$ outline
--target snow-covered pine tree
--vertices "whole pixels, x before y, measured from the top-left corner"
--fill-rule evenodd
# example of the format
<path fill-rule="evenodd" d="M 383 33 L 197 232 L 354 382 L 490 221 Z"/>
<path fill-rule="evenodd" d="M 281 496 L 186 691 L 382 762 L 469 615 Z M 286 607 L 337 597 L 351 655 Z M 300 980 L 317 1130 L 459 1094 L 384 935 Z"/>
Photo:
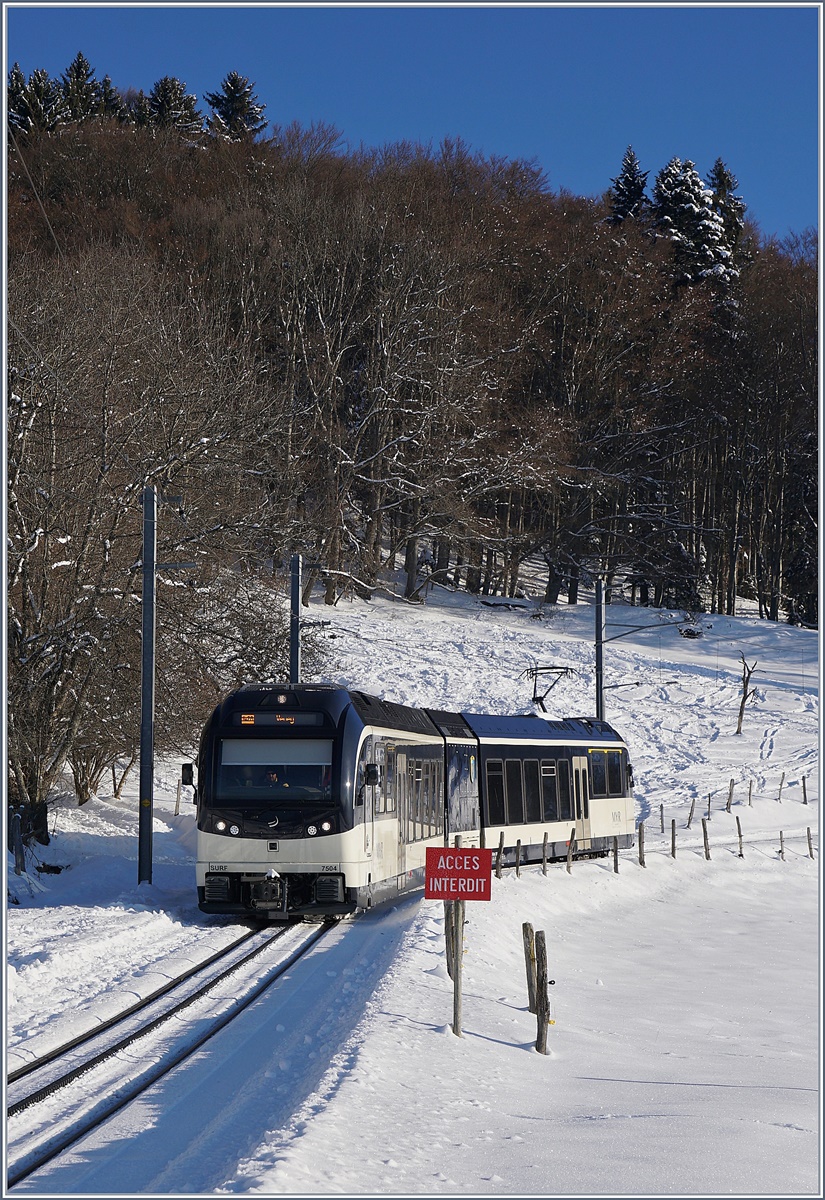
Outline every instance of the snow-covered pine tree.
<path fill-rule="evenodd" d="M 746 206 L 741 196 L 737 195 L 738 181 L 721 158 L 717 158 L 707 177 L 707 184 L 711 191 L 713 208 L 722 219 L 728 247 L 736 258 L 740 249 L 744 232 L 744 217 Z"/>
<path fill-rule="evenodd" d="M 26 85 L 25 75 L 17 62 L 15 62 L 9 72 L 7 91 L 7 125 L 12 134 L 24 131 L 26 124 L 26 117 L 23 102 Z"/>
<path fill-rule="evenodd" d="M 609 192 L 611 203 L 611 223 L 618 224 L 628 218 L 638 218 L 642 213 L 646 203 L 644 195 L 649 172 L 641 170 L 640 164 L 631 146 L 628 146 L 623 158 L 620 174 L 611 181 L 613 185 Z"/>
<path fill-rule="evenodd" d="M 50 132 L 67 119 L 68 109 L 59 83 L 51 79 L 46 70 L 36 69 L 31 75 L 17 98 L 15 116 L 15 127 L 22 135 L 37 132 Z M 19 90 L 19 77 L 15 74 L 15 85 Z M 11 112 L 8 120 L 11 125 Z"/>
<path fill-rule="evenodd" d="M 247 77 L 241 76 L 233 70 L 222 80 L 220 91 L 204 94 L 204 99 L 213 111 L 211 129 L 216 135 L 226 137 L 232 140 L 240 140 L 248 137 L 253 138 L 265 128 L 266 122 L 263 116 L 266 105 L 260 104 L 253 90 L 254 86 Z"/>
<path fill-rule="evenodd" d="M 186 84 L 174 77 L 165 76 L 154 84 L 148 98 L 149 107 L 153 124 L 160 127 L 173 127 L 186 134 L 194 135 L 203 132 L 203 118 L 196 106 L 197 98 L 193 95 L 186 95 Z"/>
<path fill-rule="evenodd" d="M 692 161 L 674 157 L 657 175 L 652 194 L 652 209 L 657 225 L 672 243 L 678 283 L 694 283 L 707 278 L 713 278 L 727 286 L 737 274 L 722 218 L 713 206 L 713 195 L 701 179 Z"/>
<path fill-rule="evenodd" d="M 113 85 L 110 78 L 107 74 L 100 83 L 98 88 L 97 111 L 98 115 L 105 118 L 116 118 L 122 121 L 126 119 L 126 111 L 122 95 Z"/>
<path fill-rule="evenodd" d="M 94 69 L 80 51 L 61 77 L 63 94 L 68 112 L 68 119 L 79 122 L 96 114 L 99 100 L 99 85 L 94 76 Z"/>
<path fill-rule="evenodd" d="M 142 89 L 136 91 L 131 88 L 121 94 L 122 106 L 122 119 L 127 123 L 142 128 L 151 125 L 153 117 L 149 101 Z"/>

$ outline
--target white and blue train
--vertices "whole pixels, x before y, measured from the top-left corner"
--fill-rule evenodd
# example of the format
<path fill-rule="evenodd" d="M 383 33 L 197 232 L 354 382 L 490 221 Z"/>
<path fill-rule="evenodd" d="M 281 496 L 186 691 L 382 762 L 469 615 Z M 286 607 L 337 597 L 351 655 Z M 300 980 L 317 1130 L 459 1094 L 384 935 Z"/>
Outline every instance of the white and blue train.
<path fill-rule="evenodd" d="M 296 685 L 255 684 L 231 693 L 215 710 L 202 733 L 197 763 L 197 891 L 200 910 L 213 914 L 239 914 L 278 922 L 303 917 L 332 917 L 368 907 L 423 885 L 426 847 L 449 844 L 502 848 L 502 864 L 566 858 L 573 831 L 575 856 L 593 856 L 634 844 L 632 771 L 625 742 L 608 723 L 588 718 L 548 719 L 536 716 L 496 716 L 413 708 L 340 687 L 309 684 Z M 184 766 L 184 782 L 195 783 L 191 763 Z"/>

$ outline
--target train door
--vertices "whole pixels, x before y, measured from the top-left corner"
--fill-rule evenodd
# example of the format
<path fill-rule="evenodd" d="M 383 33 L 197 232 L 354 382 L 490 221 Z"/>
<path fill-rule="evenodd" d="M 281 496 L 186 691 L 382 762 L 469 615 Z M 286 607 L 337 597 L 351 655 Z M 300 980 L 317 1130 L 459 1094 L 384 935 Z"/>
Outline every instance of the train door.
<path fill-rule="evenodd" d="M 581 849 L 589 848 L 591 835 L 590 806 L 590 799 L 588 779 L 588 759 L 584 756 L 573 756 L 572 761 L 573 787 L 573 799 L 575 816 L 576 836 L 578 844 Z"/>
<path fill-rule="evenodd" d="M 375 808 L 378 830 L 376 871 L 379 871 L 381 879 L 389 879 L 398 874 L 398 840 L 396 828 L 397 819 L 396 764 L 396 747 L 382 743 L 377 758 L 380 770 L 380 780 L 376 792 L 376 803 Z"/>
<path fill-rule="evenodd" d="M 395 767 L 395 786 L 397 818 L 397 875 L 404 875 L 406 871 L 406 834 L 408 815 L 407 758 L 405 751 L 400 748 L 396 752 Z"/>
<path fill-rule="evenodd" d="M 379 769 L 373 758 L 374 739 L 368 735 L 362 746 L 359 760 L 357 785 L 358 789 L 357 803 L 362 807 L 363 843 L 363 851 L 365 858 L 370 859 L 373 851 L 375 795 L 377 781 L 379 777 Z"/>

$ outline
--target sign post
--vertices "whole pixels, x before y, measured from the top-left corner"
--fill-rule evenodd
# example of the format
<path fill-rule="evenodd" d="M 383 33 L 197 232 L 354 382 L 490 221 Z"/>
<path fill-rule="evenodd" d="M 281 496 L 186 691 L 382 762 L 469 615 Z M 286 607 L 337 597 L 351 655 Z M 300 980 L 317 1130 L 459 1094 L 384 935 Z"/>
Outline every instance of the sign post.
<path fill-rule="evenodd" d="M 457 1037 L 461 1035 L 462 969 L 465 902 L 469 900 L 491 900 L 492 850 L 483 848 L 461 848 L 458 836 L 455 847 L 426 847 L 425 898 L 445 900 L 445 917 L 448 905 L 452 905 L 452 946 L 454 997 L 452 1030 Z"/>

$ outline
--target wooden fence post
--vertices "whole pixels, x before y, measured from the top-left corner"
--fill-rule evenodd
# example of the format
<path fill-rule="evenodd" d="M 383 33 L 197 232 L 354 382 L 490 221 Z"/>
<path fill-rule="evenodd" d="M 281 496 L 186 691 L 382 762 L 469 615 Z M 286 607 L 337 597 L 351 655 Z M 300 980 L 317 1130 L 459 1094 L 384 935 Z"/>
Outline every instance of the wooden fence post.
<path fill-rule="evenodd" d="M 696 801 L 696 797 L 694 796 L 692 801 L 688 819 L 686 827 L 689 829 L 693 818 L 695 805 Z"/>
<path fill-rule="evenodd" d="M 671 825 L 671 850 L 672 858 L 676 859 L 676 820 L 672 818 Z"/>
<path fill-rule="evenodd" d="M 778 802 L 781 803 L 781 798 L 785 777 L 785 773 L 783 770 L 780 782 L 778 796 Z"/>
<path fill-rule="evenodd" d="M 521 839 L 517 839 L 516 846 L 516 858 L 515 871 L 516 877 L 520 877 L 521 853 Z"/>
<path fill-rule="evenodd" d="M 708 797 L 707 820 L 711 820 L 711 806 L 712 794 L 709 794 Z"/>
<path fill-rule="evenodd" d="M 785 862 L 784 843 L 784 835 L 782 830 L 780 830 L 780 859 Z"/>
<path fill-rule="evenodd" d="M 749 780 L 748 806 L 751 807 L 752 805 L 753 779 Z"/>
<path fill-rule="evenodd" d="M 618 836 L 613 836 L 613 847 L 614 873 L 619 874 L 618 846 Z"/>
<path fill-rule="evenodd" d="M 453 920 L 454 926 L 454 952 L 455 956 L 454 969 L 454 990 L 453 1033 L 457 1036 L 462 1037 L 462 986 L 465 900 L 452 901 L 454 908 Z"/>
<path fill-rule="evenodd" d="M 660 803 L 660 818 L 661 832 L 664 833 L 664 805 Z"/>
<path fill-rule="evenodd" d="M 743 852 L 743 843 L 741 826 L 739 818 L 737 814 L 736 818 L 736 822 L 738 835 L 739 847 L 739 857 L 742 858 L 744 857 Z"/>
<path fill-rule="evenodd" d="M 726 806 L 726 810 L 729 814 L 731 811 L 731 807 L 734 791 L 735 779 L 730 779 L 728 798 Z"/>
<path fill-rule="evenodd" d="M 709 845 L 707 829 L 707 823 L 705 818 L 702 818 L 702 823 L 704 846 L 704 851 L 706 860 L 710 860 L 711 857 Z"/>
<path fill-rule="evenodd" d="M 640 822 L 638 829 L 638 838 L 639 862 L 642 867 L 645 867 L 644 838 L 644 822 Z"/>
<path fill-rule="evenodd" d="M 572 865 L 572 857 L 576 839 L 576 835 L 575 826 L 571 830 L 570 837 L 568 842 L 567 865 L 567 872 L 571 873 Z"/>
<path fill-rule="evenodd" d="M 536 1050 L 540 1053 L 547 1054 L 547 1031 L 550 1017 L 548 987 L 548 975 L 546 945 L 545 935 L 544 931 L 537 931 L 535 935 L 537 982 L 536 1008 L 537 1026 Z"/>
<path fill-rule="evenodd" d="M 504 845 L 504 832 L 502 831 L 500 835 L 499 845 L 497 850 L 495 871 L 497 879 L 501 879 L 502 860 Z"/>
<path fill-rule="evenodd" d="M 807 837 L 809 857 L 812 859 L 814 858 L 814 854 L 813 850 L 811 828 L 807 826 Z"/>
<path fill-rule="evenodd" d="M 547 874 L 547 852 L 548 832 L 545 830 L 543 838 L 542 861 L 542 872 L 545 877 Z"/>
<path fill-rule="evenodd" d="M 523 922 L 522 929 L 528 992 L 528 1008 L 531 1013 L 536 1013 L 537 977 L 535 935 L 533 925 L 528 922 Z"/>
<path fill-rule="evenodd" d="M 806 805 L 808 804 L 806 782 L 806 778 L 804 775 L 802 779 L 803 800 L 803 804 Z"/>

